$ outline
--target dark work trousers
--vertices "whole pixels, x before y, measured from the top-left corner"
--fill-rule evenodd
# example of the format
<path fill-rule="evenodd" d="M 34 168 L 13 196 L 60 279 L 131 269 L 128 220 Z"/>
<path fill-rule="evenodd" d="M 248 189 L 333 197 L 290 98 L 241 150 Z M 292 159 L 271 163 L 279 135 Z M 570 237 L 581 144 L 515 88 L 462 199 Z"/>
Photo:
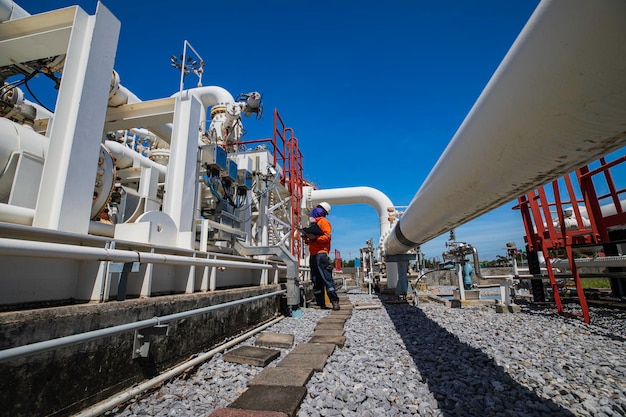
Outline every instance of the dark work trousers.
<path fill-rule="evenodd" d="M 320 306 L 325 306 L 324 293 L 323 291 L 325 286 L 330 302 L 340 300 L 337 294 L 332 276 L 332 268 L 328 254 L 322 252 L 315 255 L 310 255 L 310 265 L 314 287 L 314 293 L 317 305 Z"/>

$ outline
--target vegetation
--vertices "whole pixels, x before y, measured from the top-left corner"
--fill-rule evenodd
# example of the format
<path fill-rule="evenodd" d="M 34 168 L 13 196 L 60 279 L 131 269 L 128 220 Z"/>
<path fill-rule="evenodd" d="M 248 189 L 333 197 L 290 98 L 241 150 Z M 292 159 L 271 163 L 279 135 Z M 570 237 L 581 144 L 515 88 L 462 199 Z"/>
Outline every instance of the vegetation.
<path fill-rule="evenodd" d="M 610 280 L 607 278 L 594 278 L 592 279 L 583 279 L 581 280 L 583 288 L 610 288 Z"/>

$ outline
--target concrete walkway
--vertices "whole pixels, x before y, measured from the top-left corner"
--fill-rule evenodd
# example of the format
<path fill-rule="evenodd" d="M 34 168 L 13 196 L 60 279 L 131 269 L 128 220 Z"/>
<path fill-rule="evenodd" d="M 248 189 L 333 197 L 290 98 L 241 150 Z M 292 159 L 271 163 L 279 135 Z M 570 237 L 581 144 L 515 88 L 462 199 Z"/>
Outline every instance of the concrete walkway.
<path fill-rule="evenodd" d="M 215 410 L 209 417 L 294 417 L 307 393 L 306 384 L 314 373 L 321 371 L 336 348 L 341 348 L 345 345 L 344 325 L 352 313 L 353 306 L 346 296 L 340 300 L 341 310 L 331 311 L 329 315 L 318 322 L 311 337 L 308 342 L 299 344 L 274 367 L 267 368 L 247 383 L 249 388 L 227 407 Z M 266 332 L 255 341 L 256 346 L 238 348 L 224 354 L 223 359 L 234 362 L 265 366 L 277 357 L 276 352 L 281 353 L 271 347 L 288 348 L 293 344 L 293 336 Z"/>

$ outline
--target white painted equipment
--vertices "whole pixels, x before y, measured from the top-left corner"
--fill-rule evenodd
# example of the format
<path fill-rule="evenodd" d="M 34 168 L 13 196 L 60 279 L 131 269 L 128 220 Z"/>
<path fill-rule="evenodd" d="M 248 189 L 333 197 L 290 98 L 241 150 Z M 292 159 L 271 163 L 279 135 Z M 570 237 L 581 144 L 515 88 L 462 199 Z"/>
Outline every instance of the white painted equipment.
<path fill-rule="evenodd" d="M 178 91 L 169 97 L 143 101 L 121 83 L 121 77 L 113 68 L 120 23 L 101 3 L 92 17 L 76 6 L 32 16 L 11 1 L 0 0 L 0 60 L 2 95 L 0 110 L 0 235 L 20 240 L 8 240 L 0 253 L 0 275 L 13 277 L 2 285 L 0 304 L 9 304 L 67 299 L 107 301 L 117 291 L 111 280 L 116 268 L 110 261 L 80 258 L 83 245 L 103 254 L 114 249 L 151 253 L 131 275 L 128 293 L 147 297 L 154 294 L 213 290 L 220 287 L 269 283 L 268 269 L 274 270 L 274 283 L 286 273 L 276 264 L 287 264 L 287 279 L 295 280 L 298 265 L 291 253 L 291 198 L 281 182 L 283 169 L 267 149 L 243 149 L 236 145 L 243 133 L 242 117 L 261 113 L 261 93 L 243 93 L 236 99 L 223 87 L 207 86 Z M 45 68 L 46 74 L 61 80 L 53 113 L 26 100 L 19 85 Z M 11 256 L 11 246 L 19 247 L 30 240 L 69 244 L 61 251 L 31 256 Z M 191 263 L 174 265 L 149 260 L 160 254 L 188 257 Z M 223 270 L 231 260 L 249 261 L 249 272 Z M 46 272 L 46 276 L 32 273 L 31 268 Z"/>

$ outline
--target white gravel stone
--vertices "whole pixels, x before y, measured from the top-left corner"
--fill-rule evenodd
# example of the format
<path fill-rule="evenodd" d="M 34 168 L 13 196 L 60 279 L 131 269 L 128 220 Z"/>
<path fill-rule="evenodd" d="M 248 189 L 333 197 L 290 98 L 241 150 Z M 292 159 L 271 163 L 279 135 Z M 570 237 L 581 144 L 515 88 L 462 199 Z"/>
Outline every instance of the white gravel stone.
<path fill-rule="evenodd" d="M 330 357 L 323 371 L 314 374 L 307 385 L 307 393 L 297 417 L 324 416 L 394 416 L 512 416 L 626 416 L 626 311 L 590 308 L 592 321 L 589 326 L 578 319 L 557 315 L 554 309 L 522 306 L 522 313 L 500 314 L 487 307 L 452 309 L 436 303 L 422 303 L 418 306 L 382 303 L 378 297 L 359 293 L 345 295 L 353 302 L 379 303 L 385 308 L 355 310 L 345 325 L 346 344 Z M 140 416 L 207 416 L 215 409 L 227 406 L 246 390 L 246 384 L 263 368 L 226 362 L 217 355 L 196 369 L 194 374 L 173 380 L 108 414 L 125 417 Z M 304 309 L 302 318 L 286 318 L 266 331 L 295 335 L 294 346 L 307 341 L 319 319 L 327 315 L 328 311 Z M 281 348 L 281 356 L 267 366 L 275 366 L 290 350 Z M 253 345 L 253 337 L 241 345 Z"/>

